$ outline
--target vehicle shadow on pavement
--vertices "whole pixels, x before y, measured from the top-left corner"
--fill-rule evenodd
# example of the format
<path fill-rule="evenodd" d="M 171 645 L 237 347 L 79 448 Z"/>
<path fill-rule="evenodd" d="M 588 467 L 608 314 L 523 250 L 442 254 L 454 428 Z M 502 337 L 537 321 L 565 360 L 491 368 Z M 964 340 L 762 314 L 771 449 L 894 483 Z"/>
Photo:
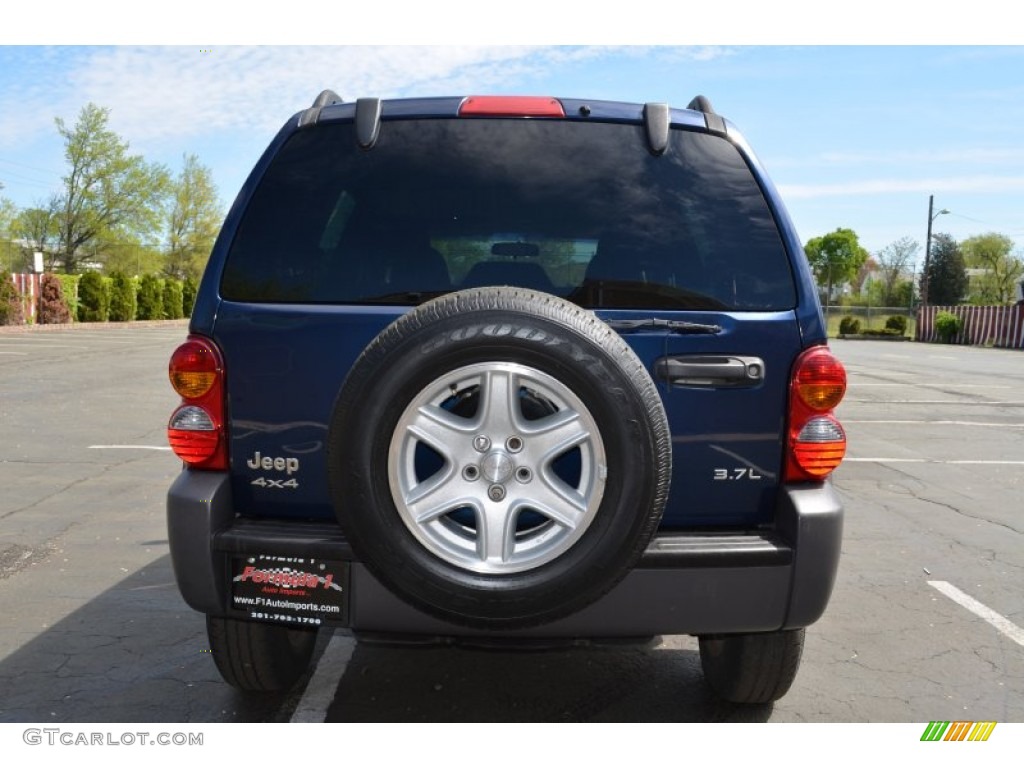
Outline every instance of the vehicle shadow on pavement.
<path fill-rule="evenodd" d="M 359 643 L 324 719 L 328 721 L 401 722 L 716 722 L 757 722 L 769 719 L 773 707 L 731 706 L 715 699 L 703 681 L 697 651 L 654 645 L 601 645 L 555 650 L 499 650 L 443 646 L 399 646 Z M 308 676 L 285 694 L 242 695 L 221 680 L 209 650 L 203 617 L 184 604 L 175 585 L 169 556 L 163 556 L 133 573 L 48 628 L 0 661 L 0 722 L 63 723 L 286 722 L 296 708 Z M 31 631 L 31 619 L 19 618 L 20 631 Z M 4 584 L 5 589 L 17 588 L 17 578 Z M 323 632 L 318 645 L 325 645 L 330 633 Z"/>
<path fill-rule="evenodd" d="M 697 652 L 649 644 L 644 646 L 600 645 L 554 650 L 506 650 L 459 647 L 397 647 L 359 643 L 347 668 L 326 721 L 460 722 L 764 722 L 771 716 L 772 706 L 734 706 L 716 699 L 704 682 Z"/>
<path fill-rule="evenodd" d="M 169 556 L 164 556 L 128 576 L 0 661 L 0 722 L 254 722 L 277 720 L 279 712 L 291 712 L 286 696 L 243 697 L 221 681 L 209 650 L 203 617 L 184 605 L 174 581 Z M 3 585 L 5 589 L 16 588 L 16 580 Z M 29 621 L 22 617 L 18 624 L 31 626 Z"/>

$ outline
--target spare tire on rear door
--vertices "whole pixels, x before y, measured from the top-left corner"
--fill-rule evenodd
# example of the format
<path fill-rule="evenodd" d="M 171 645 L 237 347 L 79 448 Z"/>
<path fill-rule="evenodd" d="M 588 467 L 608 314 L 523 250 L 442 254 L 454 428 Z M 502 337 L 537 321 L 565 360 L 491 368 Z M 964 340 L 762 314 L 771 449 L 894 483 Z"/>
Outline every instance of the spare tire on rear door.
<path fill-rule="evenodd" d="M 552 295 L 520 289 L 491 287 L 455 292 L 419 306 L 390 325 L 364 350 L 342 386 L 330 424 L 328 449 L 332 498 L 336 514 L 354 550 L 381 582 L 412 606 L 452 623 L 482 629 L 513 629 L 550 622 L 579 610 L 609 591 L 634 565 L 658 526 L 668 492 L 671 457 L 670 435 L 660 396 L 645 367 L 622 338 L 591 312 Z"/>

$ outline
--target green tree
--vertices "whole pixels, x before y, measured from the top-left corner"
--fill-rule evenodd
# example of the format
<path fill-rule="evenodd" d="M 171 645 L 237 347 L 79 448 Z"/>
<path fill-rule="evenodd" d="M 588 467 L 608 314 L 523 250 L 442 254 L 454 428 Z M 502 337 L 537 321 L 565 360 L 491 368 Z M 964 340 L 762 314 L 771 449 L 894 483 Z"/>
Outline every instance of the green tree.
<path fill-rule="evenodd" d="M 109 316 L 111 296 L 104 280 L 100 273 L 91 269 L 83 274 L 79 283 L 79 293 L 78 320 L 84 322 L 106 322 Z"/>
<path fill-rule="evenodd" d="M 201 275 L 219 230 L 223 216 L 222 209 L 210 169 L 200 163 L 196 155 L 186 154 L 184 158 L 182 169 L 172 186 L 167 225 L 167 239 L 168 245 L 166 271 L 170 276 L 183 280 L 189 276 L 198 279 Z"/>
<path fill-rule="evenodd" d="M 190 276 L 185 278 L 182 285 L 183 303 L 183 317 L 190 317 L 194 306 L 196 297 L 198 290 L 198 280 Z"/>
<path fill-rule="evenodd" d="M 886 246 L 877 253 L 876 259 L 881 290 L 880 300 L 884 306 L 906 306 L 908 302 L 901 295 L 900 285 L 907 282 L 905 278 L 916 258 L 920 248 L 919 244 L 910 237 L 904 237 Z"/>
<path fill-rule="evenodd" d="M 183 317 L 183 286 L 182 282 L 173 277 L 169 277 L 164 280 L 163 293 L 163 310 L 165 319 L 179 319 Z"/>
<path fill-rule="evenodd" d="M 162 249 L 157 246 L 140 242 L 135 239 L 121 239 L 116 241 L 110 241 L 102 240 L 97 243 L 96 250 L 104 255 L 104 268 L 107 273 L 121 272 L 139 277 L 148 273 L 158 273 L 162 271 L 166 263 L 166 257 Z"/>
<path fill-rule="evenodd" d="M 60 280 L 62 288 L 64 301 L 69 311 L 69 322 L 77 321 L 79 296 L 78 291 L 81 275 L 73 275 L 59 274 L 55 276 Z"/>
<path fill-rule="evenodd" d="M 933 236 L 933 240 L 929 263 L 922 275 L 920 288 L 923 301 L 933 305 L 947 306 L 959 304 L 968 291 L 968 277 L 966 272 L 965 263 L 959 244 L 948 234 L 938 234 Z"/>
<path fill-rule="evenodd" d="M 819 284 L 826 285 L 827 295 L 831 300 L 834 294 L 834 286 L 843 284 L 853 280 L 870 255 L 861 247 L 856 232 L 847 228 L 837 228 L 834 232 L 809 240 L 805 246 L 805 253 Z"/>
<path fill-rule="evenodd" d="M 974 304 L 1005 304 L 1015 301 L 1017 287 L 1024 274 L 1024 262 L 1018 257 L 1011 254 L 1013 243 L 1009 237 L 993 232 L 969 238 L 960 244 L 966 266 L 980 272 L 970 278 L 970 298 Z"/>
<path fill-rule="evenodd" d="M 17 209 L 14 203 L 6 198 L 0 197 L 0 269 L 6 268 L 13 271 L 15 258 L 18 254 L 17 248 L 14 243 L 13 224 L 17 214 Z"/>
<path fill-rule="evenodd" d="M 17 208 L 13 202 L 6 198 L 0 196 L 0 237 L 9 237 L 11 232 L 12 224 L 18 213 Z"/>
<path fill-rule="evenodd" d="M 158 231 L 163 205 L 169 186 L 169 174 L 164 166 L 147 164 L 141 156 L 129 154 L 129 144 L 108 128 L 109 111 L 89 102 L 81 111 L 75 125 L 69 128 L 61 118 L 56 118 L 57 129 L 64 142 L 68 170 L 56 207 L 59 258 L 67 272 L 76 272 L 85 259 L 96 252 L 89 247 L 100 239 L 114 240 L 133 236 L 145 240 Z"/>
<path fill-rule="evenodd" d="M 911 307 L 911 290 L 912 282 L 908 279 L 899 279 L 891 288 L 887 288 L 882 279 L 875 279 L 869 283 L 866 293 L 867 299 L 866 305 L 874 307 Z"/>
<path fill-rule="evenodd" d="M 160 280 L 153 274 L 142 275 L 139 285 L 137 310 L 136 317 L 140 320 L 158 320 L 163 318 L 163 293 Z"/>
<path fill-rule="evenodd" d="M 111 281 L 109 319 L 113 321 L 129 321 L 135 319 L 137 312 L 137 296 L 135 284 L 127 275 L 121 272 L 116 272 L 111 275 Z"/>
<path fill-rule="evenodd" d="M 54 213 L 55 199 L 48 203 L 21 210 L 11 224 L 13 235 L 22 241 L 22 267 L 32 263 L 33 254 L 37 252 L 44 254 L 44 268 L 49 271 L 54 271 L 56 267 L 58 238 Z"/>

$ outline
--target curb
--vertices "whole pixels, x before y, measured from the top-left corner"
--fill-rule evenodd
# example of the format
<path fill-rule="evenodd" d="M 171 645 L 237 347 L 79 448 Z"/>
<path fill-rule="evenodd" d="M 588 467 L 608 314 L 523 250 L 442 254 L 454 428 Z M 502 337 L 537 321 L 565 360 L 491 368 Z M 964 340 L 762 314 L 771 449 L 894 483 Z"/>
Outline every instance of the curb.
<path fill-rule="evenodd" d="M 29 324 L 5 326 L 0 326 L 0 334 L 44 333 L 54 331 L 92 330 L 103 329 L 161 328 L 188 327 L 190 320 L 186 318 L 175 320 L 111 322 L 81 322 L 62 324 Z"/>
<path fill-rule="evenodd" d="M 898 342 L 911 341 L 911 337 L 907 336 L 875 335 L 855 334 L 839 334 L 836 338 L 846 340 L 882 341 L 893 342 Z"/>

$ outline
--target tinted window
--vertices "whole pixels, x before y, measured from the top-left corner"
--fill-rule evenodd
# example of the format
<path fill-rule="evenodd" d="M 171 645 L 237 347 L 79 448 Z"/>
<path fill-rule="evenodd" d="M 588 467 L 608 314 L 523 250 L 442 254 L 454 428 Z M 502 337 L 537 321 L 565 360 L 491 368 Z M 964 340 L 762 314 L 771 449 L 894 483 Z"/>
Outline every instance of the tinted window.
<path fill-rule="evenodd" d="M 770 310 L 791 308 L 795 303 L 793 281 L 776 226 L 758 186 L 736 149 L 725 139 L 695 132 L 673 131 L 669 151 L 661 158 L 650 155 L 639 126 L 575 123 L 566 121 L 446 119 L 384 122 L 378 144 L 370 152 L 358 149 L 351 124 L 329 123 L 298 132 L 277 155 L 248 206 L 228 258 L 221 292 L 228 299 L 252 301 L 377 303 L 411 304 L 459 288 L 492 284 L 520 285 L 556 293 L 591 308 L 737 309 Z"/>

